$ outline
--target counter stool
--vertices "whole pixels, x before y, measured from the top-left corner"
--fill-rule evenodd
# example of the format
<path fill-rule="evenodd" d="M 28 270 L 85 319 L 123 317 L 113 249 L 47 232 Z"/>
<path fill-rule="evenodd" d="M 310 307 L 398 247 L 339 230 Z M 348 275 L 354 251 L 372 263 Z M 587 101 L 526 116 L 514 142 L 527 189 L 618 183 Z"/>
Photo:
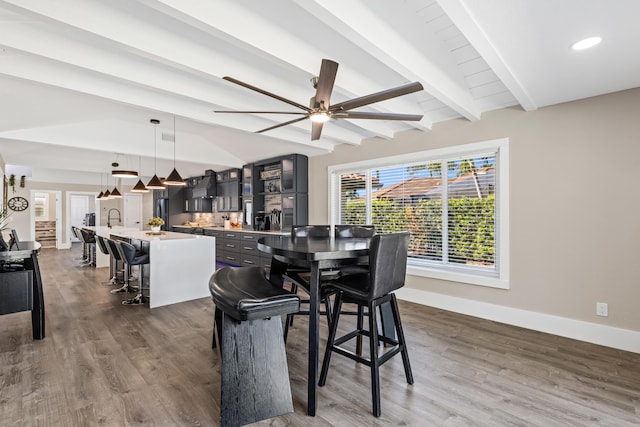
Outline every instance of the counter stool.
<path fill-rule="evenodd" d="M 81 263 L 87 260 L 87 249 L 83 239 L 79 228 L 75 226 L 71 226 L 71 230 L 74 237 L 78 239 L 82 244 L 82 256 L 78 258 L 74 258 L 81 261 Z"/>
<path fill-rule="evenodd" d="M 134 288 L 129 284 L 130 278 L 128 269 L 124 263 L 123 257 L 117 241 L 110 239 L 105 239 L 111 254 L 115 260 L 116 270 L 119 263 L 120 263 L 124 266 L 123 271 L 123 281 L 121 287 L 110 291 L 112 294 L 132 292 Z"/>
<path fill-rule="evenodd" d="M 262 267 L 223 267 L 214 273 L 209 283 L 212 299 L 215 304 L 214 337 L 217 335 L 221 361 L 221 423 L 222 427 L 242 425 L 292 412 L 293 406 L 280 316 L 299 311 L 299 297 L 273 284 L 265 278 Z"/>
<path fill-rule="evenodd" d="M 107 239 L 101 236 L 96 235 L 96 239 L 99 247 L 102 253 L 110 257 L 110 273 L 111 277 L 109 281 L 105 282 L 101 282 L 101 285 L 107 286 L 111 286 L 119 284 L 118 277 L 118 263 L 119 255 L 118 258 L 113 254 L 109 244 L 108 245 Z"/>
<path fill-rule="evenodd" d="M 123 305 L 139 305 L 144 303 L 143 289 L 144 285 L 144 266 L 150 263 L 150 259 L 149 254 L 137 250 L 132 244 L 123 241 L 119 241 L 115 244 L 120 250 L 120 255 L 125 265 L 125 280 L 128 284 L 128 281 L 131 276 L 131 271 L 133 266 L 137 265 L 140 267 L 139 276 L 138 294 L 133 298 L 121 301 Z"/>
<path fill-rule="evenodd" d="M 335 299 L 333 317 L 319 381 L 320 387 L 325 385 L 332 353 L 334 352 L 370 367 L 373 410 L 373 414 L 378 418 L 381 414 L 379 367 L 397 354 L 401 353 L 407 384 L 414 383 L 397 303 L 394 291 L 404 286 L 408 251 L 409 232 L 375 235 L 371 238 L 369 260 L 369 272 L 344 275 L 328 283 L 338 291 Z M 336 338 L 341 308 L 343 301 L 357 304 L 368 308 L 369 318 L 369 331 L 363 329 L 362 310 L 359 308 L 358 323 L 356 329 L 340 337 Z M 390 303 L 397 339 L 386 337 L 378 333 L 376 307 L 386 303 Z M 361 335 L 367 336 L 369 340 L 369 360 L 340 346 L 342 344 Z M 394 346 L 379 356 L 379 341 Z"/>
<path fill-rule="evenodd" d="M 95 266 L 95 249 L 96 241 L 95 234 L 88 231 L 84 229 L 80 229 L 80 233 L 83 243 L 85 246 L 87 254 L 87 261 L 83 262 L 83 266 Z"/>

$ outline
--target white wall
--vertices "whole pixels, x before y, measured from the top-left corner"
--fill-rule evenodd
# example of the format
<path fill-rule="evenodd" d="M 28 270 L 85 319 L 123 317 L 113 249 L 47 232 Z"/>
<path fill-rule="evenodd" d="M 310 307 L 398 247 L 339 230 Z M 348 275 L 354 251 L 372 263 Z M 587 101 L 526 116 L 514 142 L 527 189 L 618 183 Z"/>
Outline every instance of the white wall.
<path fill-rule="evenodd" d="M 610 333 L 616 330 L 635 331 L 635 351 L 640 351 L 640 281 L 637 267 L 640 256 L 637 243 L 640 238 L 640 198 L 638 194 L 640 147 L 640 88 L 526 112 L 518 108 L 508 108 L 483 114 L 481 121 L 454 120 L 436 124 L 431 132 L 410 131 L 399 134 L 392 140 L 371 139 L 358 146 L 340 145 L 331 154 L 310 158 L 310 223 L 327 223 L 327 166 L 506 137 L 510 138 L 510 209 L 511 281 L 509 291 L 414 276 L 408 277 L 406 287 L 412 291 L 415 299 L 447 300 L 447 309 L 455 309 L 457 303 L 470 302 L 498 309 L 509 309 L 511 314 L 497 320 L 513 323 L 533 312 L 541 322 L 546 318 L 582 322 L 586 325 L 604 325 Z M 596 302 L 607 302 L 609 307 L 609 317 L 596 316 Z M 477 310 L 476 314 L 488 318 L 487 310 Z"/>

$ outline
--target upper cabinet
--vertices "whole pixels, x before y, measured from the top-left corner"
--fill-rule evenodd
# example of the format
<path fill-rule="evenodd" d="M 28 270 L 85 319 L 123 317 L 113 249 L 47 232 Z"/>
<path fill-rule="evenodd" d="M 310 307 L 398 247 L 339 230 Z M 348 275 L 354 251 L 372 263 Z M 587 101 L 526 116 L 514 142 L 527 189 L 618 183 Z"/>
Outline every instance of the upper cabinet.
<path fill-rule="evenodd" d="M 308 160 L 306 156 L 298 154 L 291 154 L 254 163 L 252 170 L 252 195 L 244 196 L 245 200 L 250 197 L 252 201 L 252 207 L 255 223 L 261 222 L 261 218 L 265 217 L 263 224 L 269 224 L 269 230 L 289 230 L 293 224 L 308 224 Z"/>
<path fill-rule="evenodd" d="M 293 154 L 254 163 L 253 172 L 253 181 L 254 187 L 253 194 L 287 193 L 296 192 L 301 192 L 306 193 L 308 190 L 308 160 L 306 156 L 298 154 Z"/>
<path fill-rule="evenodd" d="M 184 212 L 204 212 L 208 213 L 212 212 L 212 197 L 215 197 L 215 174 L 199 177 L 194 177 L 186 179 L 187 186 L 184 189 Z"/>
<path fill-rule="evenodd" d="M 217 189 L 217 198 L 216 200 L 218 212 L 238 212 L 240 209 L 240 190 L 241 182 L 240 178 L 242 173 L 241 169 L 230 169 L 216 173 Z"/>

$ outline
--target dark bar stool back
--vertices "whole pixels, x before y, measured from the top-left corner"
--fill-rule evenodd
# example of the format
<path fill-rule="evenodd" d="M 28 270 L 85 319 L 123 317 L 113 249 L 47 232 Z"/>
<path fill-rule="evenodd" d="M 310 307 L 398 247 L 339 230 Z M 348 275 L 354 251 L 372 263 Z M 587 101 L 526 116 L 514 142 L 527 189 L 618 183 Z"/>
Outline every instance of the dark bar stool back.
<path fill-rule="evenodd" d="M 338 290 L 334 306 L 334 312 L 319 382 L 320 387 L 325 384 L 332 353 L 337 353 L 370 367 L 373 408 L 373 413 L 377 418 L 381 413 L 379 367 L 397 354 L 401 353 L 407 382 L 413 385 L 413 378 L 397 303 L 394 291 L 404 286 L 408 251 L 409 232 L 373 236 L 371 242 L 369 260 L 369 272 L 342 276 L 329 283 Z M 362 318 L 360 314 L 356 329 L 336 339 L 342 301 L 355 303 L 368 308 L 369 316 L 369 331 L 362 329 Z M 378 334 L 376 307 L 386 303 L 390 303 L 396 331 L 397 339 L 390 338 Z M 360 335 L 369 336 L 369 360 L 339 346 Z M 394 346 L 379 357 L 379 341 Z"/>
<path fill-rule="evenodd" d="M 119 264 L 124 266 L 123 271 L 123 284 L 120 288 L 111 290 L 112 294 L 130 292 L 133 290 L 129 284 L 130 270 L 124 262 L 123 254 L 122 256 L 120 246 L 115 240 L 110 239 L 106 239 L 106 242 L 109 248 L 111 253 L 115 259 L 116 269 L 117 269 Z"/>
<path fill-rule="evenodd" d="M 120 254 L 125 265 L 126 277 L 127 281 L 131 276 L 131 268 L 136 265 L 140 266 L 139 277 L 139 289 L 138 293 L 134 298 L 122 301 L 122 304 L 127 305 L 139 305 L 144 303 L 143 289 L 145 284 L 144 279 L 144 266 L 150 263 L 150 257 L 148 253 L 138 251 L 132 244 L 123 241 L 119 241 L 115 243 L 120 250 Z"/>
<path fill-rule="evenodd" d="M 106 282 L 101 282 L 101 284 L 107 286 L 116 284 L 115 275 L 116 270 L 115 269 L 114 262 L 115 260 L 112 255 L 105 238 L 101 236 L 97 235 L 96 236 L 97 245 L 101 252 L 106 255 L 110 257 L 110 273 L 111 279 Z"/>
<path fill-rule="evenodd" d="M 286 272 L 283 277 L 292 283 L 291 291 L 296 294 L 299 289 L 303 289 L 306 294 L 310 294 L 310 287 L 308 275 L 310 270 L 291 266 L 285 266 Z M 293 225 L 291 232 L 291 238 L 295 239 L 298 238 L 329 238 L 331 231 L 329 225 Z M 330 289 L 321 287 L 320 292 L 321 303 L 325 305 L 325 310 L 320 314 L 326 315 L 328 325 L 331 325 L 331 304 L 329 296 L 333 293 Z M 296 313 L 288 314 L 285 324 L 284 335 L 285 342 L 287 342 L 289 327 L 293 325 L 294 315 L 308 315 L 310 310 L 301 310 Z M 280 269 L 272 261 L 272 271 Z M 309 299 L 301 299 L 300 302 L 304 304 L 309 304 Z"/>
<path fill-rule="evenodd" d="M 85 265 L 95 266 L 95 257 L 94 252 L 96 243 L 95 234 L 92 233 L 84 229 L 80 229 L 80 234 L 82 238 L 83 242 L 86 246 L 87 256 L 87 261 Z"/>

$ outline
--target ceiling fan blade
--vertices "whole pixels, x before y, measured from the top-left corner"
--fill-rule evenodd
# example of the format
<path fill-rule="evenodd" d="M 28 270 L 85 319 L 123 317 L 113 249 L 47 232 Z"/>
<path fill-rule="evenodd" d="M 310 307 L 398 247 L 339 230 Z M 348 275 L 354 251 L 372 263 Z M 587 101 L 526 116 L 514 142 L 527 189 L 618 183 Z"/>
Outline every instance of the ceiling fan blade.
<path fill-rule="evenodd" d="M 320 138 L 324 123 L 320 122 L 312 122 L 312 135 L 311 139 L 312 141 L 320 139 Z"/>
<path fill-rule="evenodd" d="M 365 119 L 388 120 L 413 121 L 420 121 L 423 117 L 423 115 L 402 114 L 388 113 L 357 112 L 347 111 L 343 112 L 338 112 L 332 115 L 333 118 L 342 119 L 342 118 L 351 119 Z"/>
<path fill-rule="evenodd" d="M 224 76 L 223 79 L 260 93 L 276 99 L 296 107 L 308 112 L 312 111 L 310 108 L 291 100 L 284 98 L 280 96 L 259 88 L 243 82 L 228 76 Z"/>
<path fill-rule="evenodd" d="M 338 67 L 338 63 L 327 59 L 323 59 L 321 65 L 319 76 L 316 85 L 316 91 L 315 100 L 316 108 L 321 108 L 328 109 L 330 105 L 330 97 L 333 89 Z"/>
<path fill-rule="evenodd" d="M 217 113 L 233 113 L 254 114 L 288 114 L 303 115 L 307 115 L 307 113 L 303 112 L 288 112 L 266 111 L 247 111 L 225 110 L 215 110 L 212 112 Z"/>
<path fill-rule="evenodd" d="M 363 106 L 382 101 L 418 91 L 423 90 L 422 84 L 418 82 L 413 82 L 394 88 L 372 94 L 357 98 L 333 105 L 329 108 L 331 112 L 344 111 Z"/>
<path fill-rule="evenodd" d="M 271 130 L 281 127 L 291 124 L 307 119 L 308 117 L 306 114 L 305 117 L 295 119 L 282 123 L 263 129 L 255 132 L 258 133 L 262 133 Z"/>

